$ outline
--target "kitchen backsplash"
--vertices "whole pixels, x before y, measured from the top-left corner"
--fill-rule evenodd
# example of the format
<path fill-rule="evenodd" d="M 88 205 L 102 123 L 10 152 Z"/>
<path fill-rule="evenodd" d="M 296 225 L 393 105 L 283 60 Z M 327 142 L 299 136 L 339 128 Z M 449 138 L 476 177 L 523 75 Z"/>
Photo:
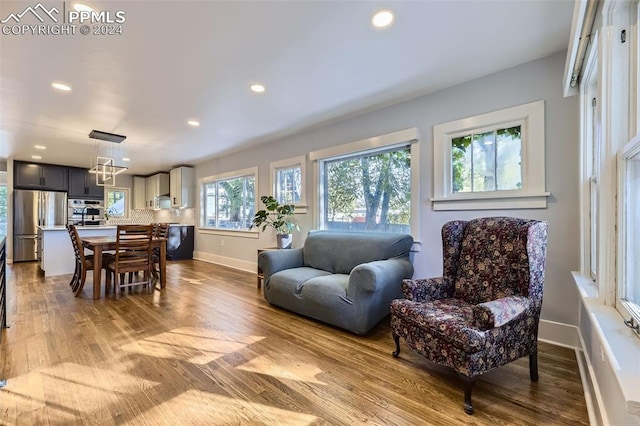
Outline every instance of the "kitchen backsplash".
<path fill-rule="evenodd" d="M 194 225 L 194 209 L 177 209 L 155 210 L 147 210 L 143 209 L 137 210 L 130 210 L 129 218 L 110 218 L 107 222 L 108 225 L 128 224 L 148 224 L 156 222 L 165 223 L 177 223 L 185 225 Z"/>
<path fill-rule="evenodd" d="M 153 211 L 154 215 L 154 221 L 162 223 L 177 223 L 185 225 L 195 225 L 195 209 L 191 208 L 187 209 L 173 209 L 161 210 Z"/>

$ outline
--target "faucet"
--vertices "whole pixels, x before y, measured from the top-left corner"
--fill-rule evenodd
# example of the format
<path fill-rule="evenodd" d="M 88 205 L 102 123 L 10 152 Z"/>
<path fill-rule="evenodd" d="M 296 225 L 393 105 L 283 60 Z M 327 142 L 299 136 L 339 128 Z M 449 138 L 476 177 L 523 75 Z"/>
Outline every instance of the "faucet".
<path fill-rule="evenodd" d="M 82 213 L 81 226 L 85 226 L 85 214 L 88 207 L 89 206 L 84 206 L 82 209 Z"/>

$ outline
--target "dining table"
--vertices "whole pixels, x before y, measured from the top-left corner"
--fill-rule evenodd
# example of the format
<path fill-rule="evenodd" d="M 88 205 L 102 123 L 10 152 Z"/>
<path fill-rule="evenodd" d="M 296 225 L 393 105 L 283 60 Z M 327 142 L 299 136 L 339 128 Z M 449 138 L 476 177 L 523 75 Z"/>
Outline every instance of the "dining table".
<path fill-rule="evenodd" d="M 93 299 L 99 299 L 101 293 L 102 257 L 102 253 L 108 251 L 116 250 L 116 236 L 89 236 L 81 238 L 81 242 L 84 248 L 93 251 Z M 164 289 L 166 285 L 166 254 L 167 238 L 157 237 L 151 238 L 151 248 L 157 247 L 160 249 L 159 264 L 159 274 L 160 288 Z"/>

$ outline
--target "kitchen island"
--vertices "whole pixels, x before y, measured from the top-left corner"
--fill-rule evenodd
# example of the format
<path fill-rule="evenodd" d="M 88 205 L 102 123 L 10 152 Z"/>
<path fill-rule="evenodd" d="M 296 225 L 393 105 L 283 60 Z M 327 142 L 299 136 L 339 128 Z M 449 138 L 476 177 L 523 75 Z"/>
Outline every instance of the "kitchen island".
<path fill-rule="evenodd" d="M 38 231 L 40 239 L 40 251 L 38 254 L 38 258 L 40 269 L 43 270 L 46 277 L 68 274 L 73 274 L 75 269 L 75 256 L 70 237 L 66 227 L 62 226 L 57 226 L 45 227 L 39 226 Z M 115 236 L 117 227 L 113 225 L 103 225 L 99 226 L 77 226 L 76 228 L 80 237 L 99 236 Z"/>

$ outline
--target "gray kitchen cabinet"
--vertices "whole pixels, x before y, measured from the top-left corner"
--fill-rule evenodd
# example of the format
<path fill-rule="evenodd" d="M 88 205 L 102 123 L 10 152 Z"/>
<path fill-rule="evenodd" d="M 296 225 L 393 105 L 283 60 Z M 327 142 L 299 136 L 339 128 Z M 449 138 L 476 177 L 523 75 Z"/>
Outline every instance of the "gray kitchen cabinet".
<path fill-rule="evenodd" d="M 69 168 L 69 173 L 68 198 L 89 199 L 97 199 L 104 200 L 104 186 L 98 186 L 96 183 L 96 174 L 90 173 L 88 169 L 73 168 Z"/>
<path fill-rule="evenodd" d="M 54 165 L 14 161 L 14 187 L 18 189 L 36 189 L 56 191 L 67 191 L 68 187 L 68 173 L 66 167 Z"/>

